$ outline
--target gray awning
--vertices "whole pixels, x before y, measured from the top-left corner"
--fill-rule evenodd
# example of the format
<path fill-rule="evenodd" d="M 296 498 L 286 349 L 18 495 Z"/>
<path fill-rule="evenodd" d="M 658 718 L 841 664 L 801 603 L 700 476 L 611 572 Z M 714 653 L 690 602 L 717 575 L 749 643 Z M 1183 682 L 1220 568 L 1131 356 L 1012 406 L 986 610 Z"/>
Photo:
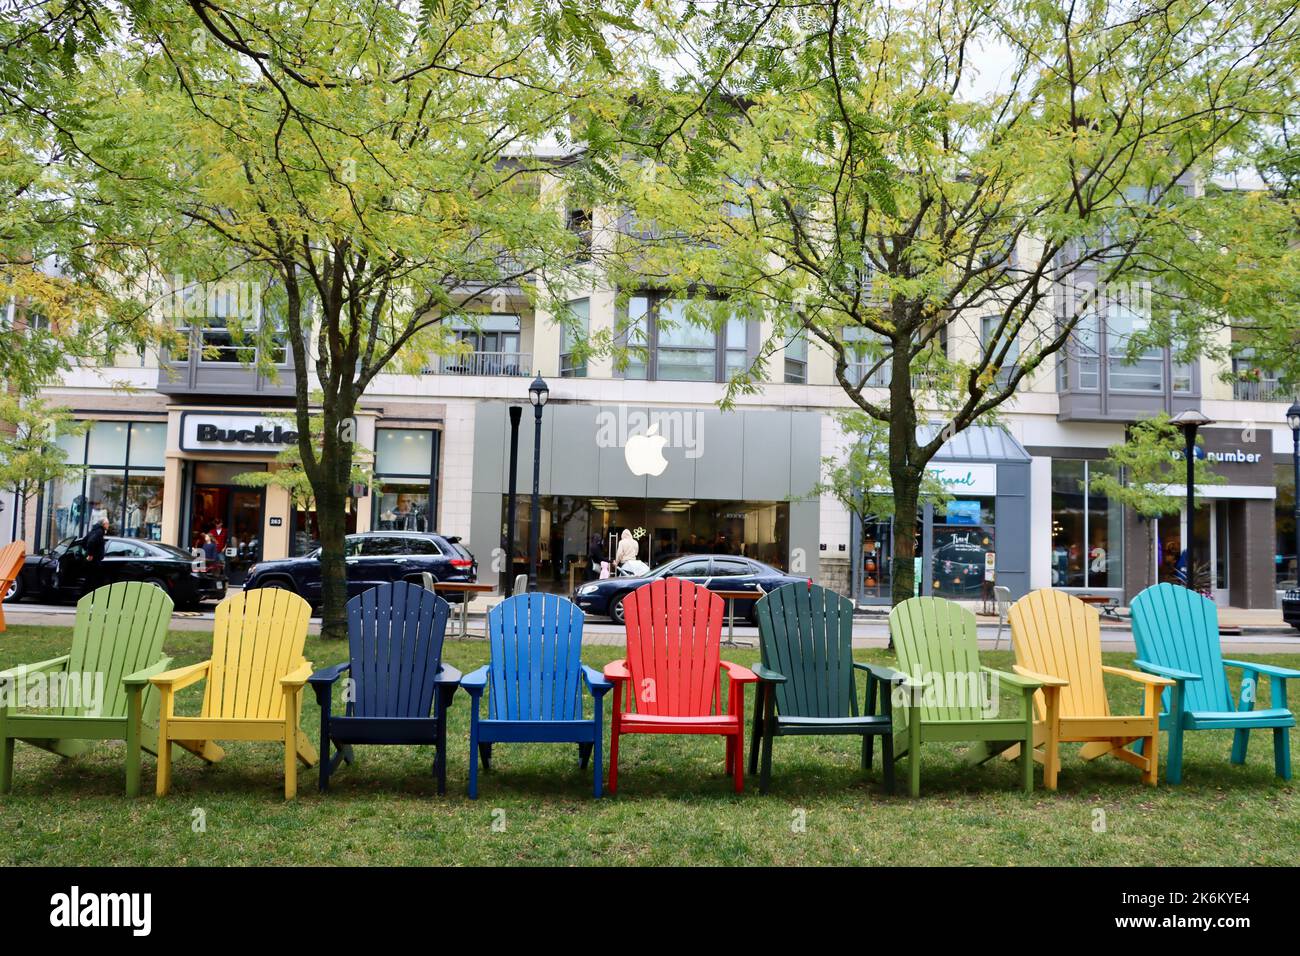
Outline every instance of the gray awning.
<path fill-rule="evenodd" d="M 932 461 L 1030 462 L 1031 457 L 1024 447 L 1001 425 L 973 425 L 960 432 L 943 444 Z M 918 442 L 928 442 L 942 426 L 932 423 L 918 426 Z"/>

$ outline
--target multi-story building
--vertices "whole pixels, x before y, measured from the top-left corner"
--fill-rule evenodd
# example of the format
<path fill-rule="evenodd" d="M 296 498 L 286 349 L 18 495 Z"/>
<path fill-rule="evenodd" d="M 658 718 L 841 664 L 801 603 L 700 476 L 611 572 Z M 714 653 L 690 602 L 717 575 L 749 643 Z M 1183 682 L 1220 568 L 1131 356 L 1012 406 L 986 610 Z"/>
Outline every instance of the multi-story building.
<path fill-rule="evenodd" d="M 612 538 L 626 527 L 637 535 L 643 561 L 685 552 L 744 553 L 823 581 L 866 602 L 888 601 L 891 525 L 853 517 L 834 497 L 814 494 L 824 460 L 844 451 L 835 413 L 847 407 L 827 351 L 797 338 L 770 360 L 771 381 L 724 412 L 717 407 L 729 372 L 754 358 L 768 330 L 738 319 L 711 333 L 668 322 L 681 304 L 654 294 L 632 294 L 621 307 L 614 292 L 593 282 L 570 304 L 592 334 L 634 322 L 650 344 L 645 359 L 617 370 L 609 357 L 577 360 L 568 333 L 521 295 L 499 297 L 493 312 L 459 329 L 466 353 L 431 361 L 423 374 L 379 376 L 364 399 L 357 440 L 374 453 L 374 490 L 356 501 L 351 518 L 357 529 L 433 529 L 463 538 L 479 558 L 481 579 L 508 581 L 525 563 L 533 457 L 533 415 L 527 385 L 539 373 L 550 386 L 539 445 L 542 586 L 566 591 L 612 553 Z M 1187 530 L 1185 514 L 1144 522 L 1097 493 L 1092 483 L 1130 423 L 1157 412 L 1197 407 L 1218 423 L 1204 431 L 1205 447 L 1227 484 L 1204 488 L 1192 525 L 1199 555 L 1208 558 L 1216 600 L 1239 607 L 1272 607 L 1283 581 L 1295 581 L 1291 437 L 1283 415 L 1292 396 L 1267 372 L 1242 368 L 1234 383 L 1210 360 L 1184 365 L 1159 348 L 1130 361 L 1126 343 L 1135 316 L 1114 308 L 1081 328 L 1069 353 L 1033 379 L 994 425 L 970 429 L 948 443 L 932 467 L 953 492 L 952 502 L 924 513 L 920 538 L 922 592 L 974 599 L 984 591 L 987 567 L 1016 594 L 1049 585 L 1126 599 L 1148 584 L 1173 576 Z M 47 488 L 28 513 L 29 542 L 35 549 L 81 533 L 96 516 L 107 515 L 120 533 L 181 545 L 222 522 L 234 581 L 255 561 L 300 553 L 312 545 L 312 522 L 283 488 L 249 488 L 234 477 L 273 467 L 291 432 L 291 355 L 281 347 L 269 359 L 281 372 L 270 377 L 218 318 L 190 330 L 190 347 L 159 359 L 134 355 L 68 373 L 46 397 L 94 423 L 84 435 L 59 439 L 85 475 Z M 524 406 L 518 453 L 519 503 L 514 555 L 503 554 L 511 404 Z M 951 334 L 946 345 L 956 355 L 983 334 L 975 321 L 966 336 Z M 663 442 L 639 440 L 654 428 Z"/>

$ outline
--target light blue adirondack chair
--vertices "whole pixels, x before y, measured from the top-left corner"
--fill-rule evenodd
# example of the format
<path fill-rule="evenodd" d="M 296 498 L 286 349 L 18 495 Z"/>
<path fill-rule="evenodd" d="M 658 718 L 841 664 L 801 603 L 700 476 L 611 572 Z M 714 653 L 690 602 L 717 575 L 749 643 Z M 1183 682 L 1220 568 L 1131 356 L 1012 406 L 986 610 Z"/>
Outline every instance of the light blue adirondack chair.
<path fill-rule="evenodd" d="M 1244 764 L 1251 729 L 1273 729 L 1276 774 L 1287 781 L 1291 776 L 1289 729 L 1297 722 L 1286 701 L 1286 678 L 1300 678 L 1300 670 L 1222 658 L 1217 612 L 1214 602 L 1184 587 L 1162 582 L 1141 592 L 1132 602 L 1132 627 L 1138 654 L 1135 667 L 1176 681 L 1174 687 L 1164 692 L 1160 728 L 1168 732 L 1170 744 L 1165 780 L 1174 785 L 1181 781 L 1184 731 L 1234 729 L 1231 763 Z M 1243 671 L 1242 694 L 1239 704 L 1234 705 L 1225 667 L 1236 667 Z M 1270 677 L 1270 708 L 1254 710 L 1261 674 Z"/>
<path fill-rule="evenodd" d="M 581 664 L 580 655 L 584 614 L 574 603 L 554 595 L 532 592 L 510 597 L 488 612 L 491 662 L 463 678 L 460 685 L 471 697 L 469 797 L 476 800 L 479 760 L 490 770 L 493 743 L 515 742 L 577 743 L 581 768 L 593 763 L 593 796 L 603 795 L 603 697 L 613 686 L 600 672 Z M 594 717 L 583 717 L 583 686 L 594 700 Z M 488 719 L 480 718 L 482 694 L 490 686 Z"/>

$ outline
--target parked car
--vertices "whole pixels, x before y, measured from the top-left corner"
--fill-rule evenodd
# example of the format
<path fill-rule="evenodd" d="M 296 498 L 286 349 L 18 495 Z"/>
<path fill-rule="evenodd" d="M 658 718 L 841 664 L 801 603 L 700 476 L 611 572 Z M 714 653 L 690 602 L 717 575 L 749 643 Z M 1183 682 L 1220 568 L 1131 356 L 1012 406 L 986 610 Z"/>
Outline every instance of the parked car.
<path fill-rule="evenodd" d="M 807 576 L 792 576 L 752 559 L 731 555 L 692 554 L 673 558 L 640 576 L 619 576 L 583 584 L 576 589 L 572 599 L 584 612 L 608 616 L 617 623 L 624 623 L 623 603 L 626 597 L 638 587 L 655 580 L 668 577 L 685 578 L 715 591 L 738 591 L 753 590 L 757 596 L 753 599 L 735 599 L 735 615 L 756 621 L 754 609 L 758 596 L 789 583 L 807 583 Z"/>
<path fill-rule="evenodd" d="M 177 607 L 194 607 L 205 601 L 222 599 L 226 594 L 227 580 L 223 567 L 218 564 L 210 565 L 181 549 L 157 542 L 132 538 L 108 536 L 105 540 L 105 553 L 98 583 L 107 584 L 122 581 L 140 581 L 155 584 L 168 592 Z M 18 577 L 5 600 L 10 602 L 31 599 L 54 601 L 76 601 L 92 588 L 91 563 L 87 562 L 79 539 L 69 537 L 53 548 L 27 556 Z"/>
<path fill-rule="evenodd" d="M 1300 631 L 1300 588 L 1287 590 L 1284 595 L 1282 602 L 1282 614 L 1284 622 Z"/>
<path fill-rule="evenodd" d="M 349 598 L 381 584 L 403 580 L 418 584 L 423 582 L 423 572 L 430 572 L 436 581 L 473 583 L 476 579 L 477 565 L 473 556 L 460 542 L 460 538 L 433 533 L 380 531 L 347 535 L 345 545 Z M 321 548 L 317 548 L 303 557 L 258 562 L 249 569 L 244 586 L 245 590 L 260 588 L 281 588 L 293 591 L 315 606 L 322 601 L 320 557 Z M 443 591 L 442 596 L 451 603 L 463 600 L 463 592 Z"/>

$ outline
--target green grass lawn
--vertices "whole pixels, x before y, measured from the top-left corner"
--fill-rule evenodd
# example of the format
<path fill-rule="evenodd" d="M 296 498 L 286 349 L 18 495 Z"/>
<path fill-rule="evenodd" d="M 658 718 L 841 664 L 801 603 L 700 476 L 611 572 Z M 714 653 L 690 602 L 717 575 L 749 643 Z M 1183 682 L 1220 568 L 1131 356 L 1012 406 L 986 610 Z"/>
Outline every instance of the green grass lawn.
<path fill-rule="evenodd" d="M 922 798 L 886 795 L 878 765 L 864 779 L 854 738 L 777 739 L 772 793 L 735 795 L 724 773 L 721 738 L 624 737 L 619 796 L 595 801 L 573 745 L 496 745 L 492 772 L 481 775 L 479 801 L 464 796 L 468 765 L 468 696 L 460 693 L 449 728 L 449 793 L 438 798 L 431 775 L 432 748 L 358 747 L 356 764 L 339 770 L 326 797 L 315 791 L 315 770 L 301 770 L 298 801 L 282 800 L 282 750 L 275 745 L 228 744 L 226 760 L 209 768 L 187 753 L 176 756 L 172 794 L 161 801 L 152 797 L 154 759 L 145 757 L 144 798 L 124 799 L 123 745 L 110 743 L 73 762 L 18 743 L 13 794 L 0 800 L 0 863 L 61 865 L 292 864 L 770 864 L 977 864 L 1294 865 L 1300 862 L 1300 794 L 1274 776 L 1270 733 L 1255 732 L 1245 767 L 1229 765 L 1230 732 L 1188 734 L 1182 786 L 1142 787 L 1137 769 L 1108 758 L 1084 764 L 1066 744 L 1059 792 L 1020 792 L 1017 763 L 996 760 L 982 767 L 963 766 L 960 749 L 931 745 L 923 751 Z M 66 628 L 15 626 L 0 636 L 0 668 L 66 654 L 71 632 Z M 178 630 L 168 637 L 167 650 L 180 664 L 207 658 L 211 635 Z M 487 661 L 485 643 L 448 641 L 446 658 L 465 672 Z M 1136 713 L 1141 695 L 1137 684 L 1108 676 L 1112 705 Z M 345 646 L 311 638 L 307 654 L 318 667 L 345 659 Z M 615 648 L 589 647 L 583 660 L 597 667 L 620 655 Z M 303 708 L 303 727 L 316 741 L 319 714 L 312 698 Z M 194 713 L 202 685 L 182 692 L 180 711 Z M 1300 667 L 1300 655 L 1269 655 L 1259 660 Z M 985 663 L 1007 668 L 1011 654 L 985 653 Z M 730 655 L 740 663 L 755 663 L 757 653 L 739 649 Z M 890 661 L 887 651 L 865 651 L 857 658 Z M 1130 657 L 1108 653 L 1107 663 L 1128 665 Z M 207 830 L 195 832 L 196 811 L 202 811 Z"/>

